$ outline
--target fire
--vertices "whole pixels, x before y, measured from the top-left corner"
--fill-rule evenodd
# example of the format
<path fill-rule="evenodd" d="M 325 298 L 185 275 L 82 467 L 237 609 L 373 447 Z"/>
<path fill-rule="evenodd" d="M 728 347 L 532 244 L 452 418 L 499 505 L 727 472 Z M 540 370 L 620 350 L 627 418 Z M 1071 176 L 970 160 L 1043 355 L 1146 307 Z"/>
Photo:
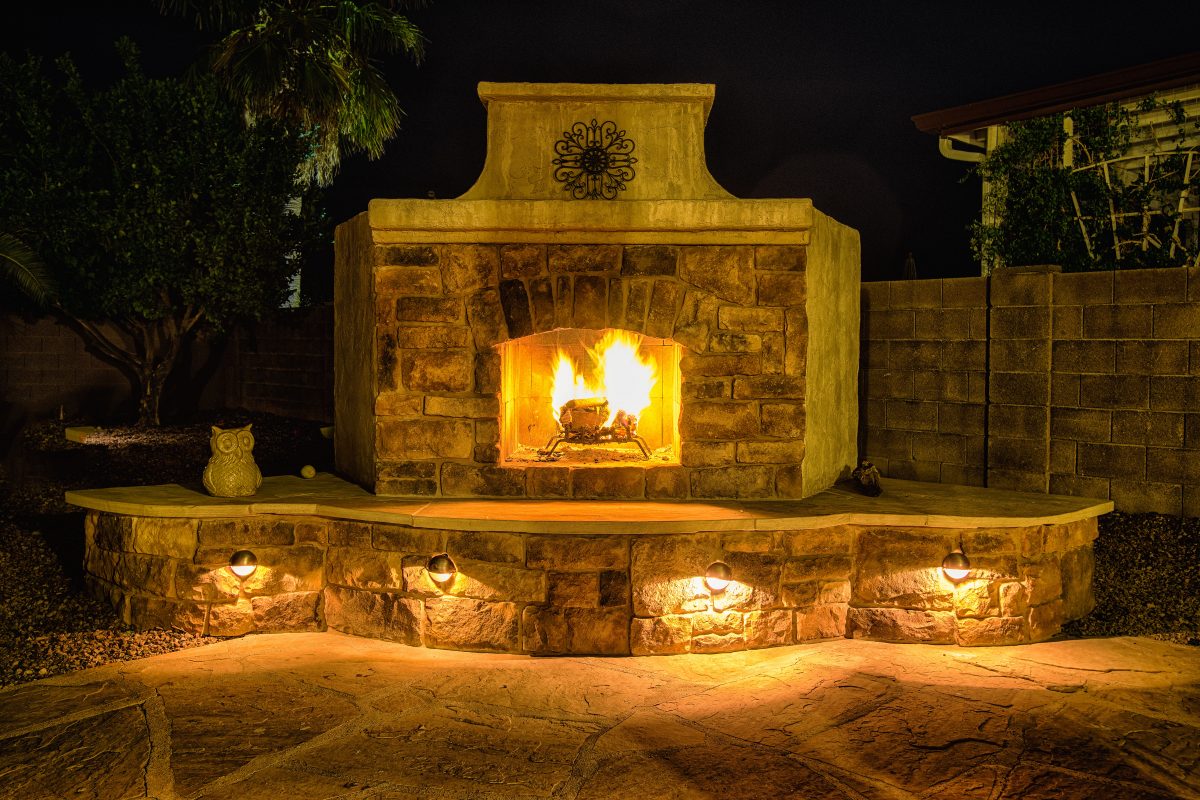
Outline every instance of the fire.
<path fill-rule="evenodd" d="M 651 403 L 651 395 L 658 378 L 655 362 L 643 358 L 638 351 L 639 341 L 637 335 L 610 329 L 594 347 L 587 350 L 592 369 L 592 382 L 578 372 L 570 356 L 560 350 L 557 356 L 551 399 L 556 420 L 563 404 L 572 399 L 603 398 L 608 399 L 610 416 L 603 426 L 611 425 L 620 411 L 639 416 Z"/>

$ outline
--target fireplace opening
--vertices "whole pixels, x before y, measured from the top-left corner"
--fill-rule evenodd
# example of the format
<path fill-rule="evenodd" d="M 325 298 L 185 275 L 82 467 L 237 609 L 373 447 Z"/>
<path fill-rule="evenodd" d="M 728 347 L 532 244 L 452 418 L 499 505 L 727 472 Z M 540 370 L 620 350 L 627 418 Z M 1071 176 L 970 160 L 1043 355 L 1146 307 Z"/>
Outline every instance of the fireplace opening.
<path fill-rule="evenodd" d="M 534 466 L 542 464 L 679 464 L 680 346 L 673 341 L 622 330 L 560 329 L 508 341 L 499 346 L 501 361 L 501 460 L 509 465 Z"/>

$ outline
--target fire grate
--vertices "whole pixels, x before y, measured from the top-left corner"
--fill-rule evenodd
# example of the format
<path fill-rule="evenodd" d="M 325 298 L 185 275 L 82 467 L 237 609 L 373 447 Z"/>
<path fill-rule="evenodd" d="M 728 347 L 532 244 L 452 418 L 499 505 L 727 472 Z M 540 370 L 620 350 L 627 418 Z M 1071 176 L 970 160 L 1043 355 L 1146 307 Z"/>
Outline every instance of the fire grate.
<path fill-rule="evenodd" d="M 651 458 L 651 452 L 644 439 L 637 434 L 638 417 L 622 410 L 618 411 L 611 425 L 604 425 L 610 415 L 610 407 L 607 398 L 571 399 L 561 406 L 558 416 L 559 430 L 538 453 L 545 460 L 554 460 L 557 448 L 564 443 L 573 443 L 593 445 L 636 443 L 646 460 Z"/>

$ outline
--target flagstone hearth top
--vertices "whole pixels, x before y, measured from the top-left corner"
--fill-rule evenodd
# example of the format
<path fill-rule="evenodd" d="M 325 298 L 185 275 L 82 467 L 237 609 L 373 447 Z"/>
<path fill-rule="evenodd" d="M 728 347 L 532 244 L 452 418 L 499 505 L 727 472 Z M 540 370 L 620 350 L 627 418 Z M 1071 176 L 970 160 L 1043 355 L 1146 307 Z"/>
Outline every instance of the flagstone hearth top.
<path fill-rule="evenodd" d="M 789 501 L 668 502 L 632 501 L 460 499 L 415 500 L 376 496 L 333 475 L 323 473 L 310 480 L 289 476 L 266 477 L 257 495 L 244 498 L 220 498 L 207 495 L 202 490 L 175 484 L 68 491 L 65 499 L 73 505 L 92 510 L 132 516 L 210 518 L 261 515 L 316 516 L 357 521 L 401 524 L 413 527 L 565 534 L 641 534 L 824 528 L 842 524 L 972 528 L 1059 524 L 1095 517 L 1114 509 L 1112 501 L 890 479 L 883 479 L 884 494 L 874 499 L 860 494 L 852 488 L 838 486 L 803 500 Z"/>

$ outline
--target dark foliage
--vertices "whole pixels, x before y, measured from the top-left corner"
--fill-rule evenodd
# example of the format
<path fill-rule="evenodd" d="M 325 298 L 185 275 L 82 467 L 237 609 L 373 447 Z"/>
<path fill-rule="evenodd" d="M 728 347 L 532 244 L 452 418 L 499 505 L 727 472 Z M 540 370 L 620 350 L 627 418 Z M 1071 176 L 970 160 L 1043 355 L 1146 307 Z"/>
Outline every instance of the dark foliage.
<path fill-rule="evenodd" d="M 303 214 L 316 204 L 298 204 L 297 170 L 308 150 L 301 134 L 269 120 L 247 129 L 241 108 L 226 97 L 213 77 L 189 81 L 150 78 L 141 71 L 134 46 L 126 40 L 119 45 L 128 73 L 109 87 L 89 89 L 69 59 L 59 59 L 56 78 L 35 58 L 20 62 L 0 54 L 0 228 L 35 253 L 56 282 L 53 301 L 95 351 L 122 369 L 134 383 L 139 401 L 139 422 L 157 424 L 160 393 L 184 342 L 191 335 L 278 307 L 307 240 L 316 234 L 316 221 Z"/>
<path fill-rule="evenodd" d="M 380 67 L 380 58 L 403 52 L 419 63 L 426 41 L 417 26 L 397 9 L 408 3 L 355 0 L 161 0 L 162 11 L 193 18 L 198 27 L 218 30 L 222 37 L 213 48 L 208 66 L 230 95 L 243 105 L 252 120 L 273 120 L 304 132 L 310 149 L 302 167 L 303 178 L 327 186 L 333 181 L 342 156 L 364 151 L 372 160 L 381 157 L 385 144 L 397 133 L 403 115 L 399 102 Z"/>
<path fill-rule="evenodd" d="M 1196 146 L 1200 122 L 1186 117 L 1182 105 L 1149 99 L 1133 109 L 1114 103 L 1008 124 L 1007 139 L 979 164 L 977 172 L 991 186 L 984 203 L 984 219 L 972 225 L 972 248 L 983 263 L 1009 266 L 1056 264 L 1069 271 L 1187 266 L 1196 260 L 1198 247 L 1195 213 L 1180 212 L 1180 199 L 1200 191 L 1200 171 L 1187 153 Z M 1148 128 L 1142 124 L 1152 115 L 1162 119 Z"/>

